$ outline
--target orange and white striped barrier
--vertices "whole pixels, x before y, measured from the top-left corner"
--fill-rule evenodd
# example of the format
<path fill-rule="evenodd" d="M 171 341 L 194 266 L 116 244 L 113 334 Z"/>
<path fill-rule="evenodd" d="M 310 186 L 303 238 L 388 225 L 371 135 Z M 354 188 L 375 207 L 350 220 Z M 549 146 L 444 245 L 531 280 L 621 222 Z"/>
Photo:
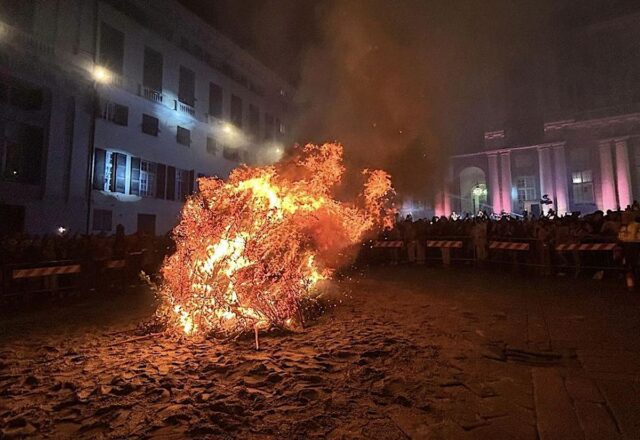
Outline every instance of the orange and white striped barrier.
<path fill-rule="evenodd" d="M 82 268 L 78 263 L 77 265 L 57 266 L 44 267 L 21 269 L 14 269 L 12 272 L 12 278 L 15 279 L 39 277 L 53 275 L 80 273 Z"/>
<path fill-rule="evenodd" d="M 438 240 L 430 240 L 428 241 L 427 242 L 427 247 L 438 248 L 462 248 L 463 246 L 463 242 L 461 241 Z"/>
<path fill-rule="evenodd" d="M 403 243 L 402 241 L 375 241 L 372 246 L 372 247 L 377 248 L 398 248 L 402 247 Z"/>
<path fill-rule="evenodd" d="M 105 263 L 105 267 L 109 269 L 111 269 L 124 268 L 126 263 L 124 259 L 120 259 L 122 260 L 110 260 Z"/>
<path fill-rule="evenodd" d="M 522 251 L 526 251 L 530 250 L 530 244 L 528 243 L 501 242 L 501 241 L 491 241 L 489 245 L 489 249 L 510 250 Z"/>
<path fill-rule="evenodd" d="M 576 250 L 581 251 L 609 251 L 614 249 L 617 247 L 617 243 L 589 243 L 587 244 L 562 244 L 556 245 L 556 251 L 572 251 Z"/>

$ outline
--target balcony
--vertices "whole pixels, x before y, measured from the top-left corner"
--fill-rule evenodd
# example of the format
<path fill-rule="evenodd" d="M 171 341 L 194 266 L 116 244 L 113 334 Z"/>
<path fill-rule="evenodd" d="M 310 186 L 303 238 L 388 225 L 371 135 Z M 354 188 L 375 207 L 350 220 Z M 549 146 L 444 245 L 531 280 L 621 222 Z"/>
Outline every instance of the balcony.
<path fill-rule="evenodd" d="M 2 41 L 11 45 L 19 49 L 25 50 L 30 54 L 37 57 L 49 58 L 53 58 L 54 54 L 54 50 L 53 46 L 38 38 L 17 28 L 0 21 L 0 36 Z"/>
<path fill-rule="evenodd" d="M 162 104 L 164 98 L 162 92 L 156 90 L 140 84 L 139 85 L 138 95 L 150 101 Z"/>
<path fill-rule="evenodd" d="M 193 117 L 195 117 L 195 108 L 192 106 L 177 100 L 175 100 L 175 102 L 174 109 L 182 113 L 185 113 Z"/>

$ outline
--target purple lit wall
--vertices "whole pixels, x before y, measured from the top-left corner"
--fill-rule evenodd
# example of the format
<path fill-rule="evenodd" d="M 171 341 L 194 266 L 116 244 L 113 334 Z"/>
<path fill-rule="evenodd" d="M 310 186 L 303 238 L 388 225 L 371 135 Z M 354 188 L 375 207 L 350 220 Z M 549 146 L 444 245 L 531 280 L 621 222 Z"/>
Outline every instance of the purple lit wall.
<path fill-rule="evenodd" d="M 491 200 L 493 211 L 496 213 L 500 213 L 502 210 L 502 203 L 500 189 L 500 185 L 498 165 L 497 154 L 488 154 L 489 176 L 489 188 L 491 196 Z"/>
<path fill-rule="evenodd" d="M 616 160 L 616 180 L 618 192 L 619 205 L 621 209 L 625 209 L 627 205 L 631 205 L 633 198 L 631 188 L 631 183 L 627 144 L 626 140 L 618 140 L 615 142 Z"/>
<path fill-rule="evenodd" d="M 601 171 L 602 210 L 613 210 L 617 208 L 615 189 L 615 185 L 612 159 L 611 152 L 611 145 L 609 141 L 607 141 L 600 144 L 599 148 Z"/>

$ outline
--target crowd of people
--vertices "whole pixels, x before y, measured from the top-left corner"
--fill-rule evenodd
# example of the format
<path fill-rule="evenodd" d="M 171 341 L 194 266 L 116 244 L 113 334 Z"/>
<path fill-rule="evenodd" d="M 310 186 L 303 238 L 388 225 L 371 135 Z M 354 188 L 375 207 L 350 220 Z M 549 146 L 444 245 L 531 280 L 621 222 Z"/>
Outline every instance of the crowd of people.
<path fill-rule="evenodd" d="M 63 233 L 48 235 L 38 235 L 14 234 L 0 237 L 0 265 L 22 266 L 47 262 L 54 262 L 71 260 L 76 261 L 101 261 L 115 259 L 123 259 L 132 254 L 144 255 L 149 266 L 172 250 L 173 242 L 168 234 L 164 236 L 154 236 L 141 233 L 126 235 L 123 227 L 119 224 L 115 234 L 107 235 L 102 233 L 92 235 Z"/>
<path fill-rule="evenodd" d="M 480 267 L 488 260 L 497 258 L 515 265 L 535 266 L 544 274 L 561 273 L 570 268 L 577 274 L 581 268 L 590 265 L 595 268 L 614 265 L 626 268 L 627 274 L 636 272 L 640 250 L 640 204 L 635 202 L 624 210 L 602 212 L 598 211 L 587 215 L 572 214 L 557 216 L 552 210 L 538 217 L 525 214 L 521 216 L 505 215 L 497 216 L 482 212 L 476 215 L 441 217 L 414 220 L 410 215 L 396 219 L 394 228 L 384 228 L 377 240 L 401 244 L 363 255 L 371 261 L 392 263 L 422 263 L 431 258 L 441 260 L 446 266 L 454 259 L 472 261 Z M 172 253 L 175 245 L 170 235 L 152 236 L 141 233 L 126 235 L 123 227 L 119 224 L 114 235 L 99 234 L 91 235 L 61 233 L 44 236 L 17 234 L 0 237 L 0 268 L 28 267 L 55 262 L 73 261 L 84 266 L 83 272 L 96 273 L 103 263 L 112 260 L 127 260 L 127 266 L 152 274 L 156 273 L 165 256 Z M 597 255 L 584 255 L 577 251 L 554 252 L 559 244 L 604 243 L 619 243 L 614 251 Z M 491 241 L 528 243 L 527 252 L 489 251 Z M 428 240 L 448 240 L 463 244 L 455 249 L 441 247 L 427 248 Z M 9 278 L 4 274 L 5 281 Z"/>
<path fill-rule="evenodd" d="M 496 251 L 503 258 L 509 258 L 515 263 L 535 265 L 545 268 L 543 272 L 550 273 L 553 266 L 563 268 L 568 266 L 577 267 L 583 265 L 585 259 L 595 264 L 609 264 L 613 262 L 635 269 L 638 257 L 640 222 L 640 204 L 635 201 L 624 210 L 596 211 L 585 216 L 575 213 L 559 216 L 551 210 L 537 218 L 526 213 L 521 216 L 507 215 L 495 216 L 482 211 L 476 216 L 467 215 L 463 217 L 454 216 L 415 220 L 408 214 L 405 219 L 398 218 L 393 228 L 386 228 L 378 237 L 378 241 L 399 241 L 403 243 L 401 248 L 382 251 L 384 258 L 394 264 L 400 262 L 421 263 L 430 257 L 425 246 L 428 240 L 461 240 L 464 246 L 458 253 L 480 263 L 491 257 L 488 248 L 491 241 L 528 243 L 530 251 L 526 255 Z M 554 252 L 558 244 L 618 242 L 620 246 L 611 254 L 586 257 L 576 252 Z M 452 251 L 434 249 L 435 257 L 449 263 Z"/>

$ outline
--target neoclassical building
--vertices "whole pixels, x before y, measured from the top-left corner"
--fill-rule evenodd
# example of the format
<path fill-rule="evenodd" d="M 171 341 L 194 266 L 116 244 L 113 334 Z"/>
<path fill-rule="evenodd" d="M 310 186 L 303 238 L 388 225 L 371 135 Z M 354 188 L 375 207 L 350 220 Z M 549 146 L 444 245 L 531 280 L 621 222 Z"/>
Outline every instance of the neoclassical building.
<path fill-rule="evenodd" d="M 592 19 L 576 21 L 574 10 L 560 11 L 558 17 L 565 17 L 565 26 L 556 46 L 545 45 L 538 51 L 532 50 L 517 58 L 509 59 L 502 70 L 495 66 L 488 67 L 496 82 L 487 92 L 483 124 L 493 129 L 484 133 L 484 145 L 450 158 L 443 191 L 439 193 L 434 207 L 437 214 L 468 213 L 480 210 L 521 214 L 525 211 L 536 213 L 551 208 L 560 213 L 577 212 L 584 214 L 598 210 L 624 208 L 640 196 L 640 4 L 634 12 L 611 10 L 609 15 L 592 14 Z M 540 203 L 546 194 L 551 204 Z"/>
<path fill-rule="evenodd" d="M 139 231 L 160 235 L 174 228 L 186 197 L 196 190 L 198 176 L 226 177 L 239 163 L 267 163 L 277 159 L 289 141 L 289 125 L 294 89 L 270 69 L 175 0 L 68 0 L 62 1 L 0 0 L 0 230 L 4 233 L 52 234 L 63 228 L 72 233 L 113 233 L 120 223 L 128 233 Z"/>
<path fill-rule="evenodd" d="M 628 113 L 595 118 L 587 114 L 573 119 L 544 123 L 544 141 L 538 144 L 521 146 L 509 146 L 505 141 L 504 131 L 485 132 L 485 151 L 451 156 L 449 175 L 444 190 L 436 204 L 436 213 L 440 215 L 452 213 L 470 213 L 480 209 L 496 213 L 502 212 L 520 214 L 526 211 L 536 213 L 551 208 L 561 214 L 572 212 L 588 213 L 596 210 L 623 209 L 632 203 L 635 197 L 640 199 L 640 113 Z M 545 194 L 552 203 L 548 204 L 540 203 Z"/>

